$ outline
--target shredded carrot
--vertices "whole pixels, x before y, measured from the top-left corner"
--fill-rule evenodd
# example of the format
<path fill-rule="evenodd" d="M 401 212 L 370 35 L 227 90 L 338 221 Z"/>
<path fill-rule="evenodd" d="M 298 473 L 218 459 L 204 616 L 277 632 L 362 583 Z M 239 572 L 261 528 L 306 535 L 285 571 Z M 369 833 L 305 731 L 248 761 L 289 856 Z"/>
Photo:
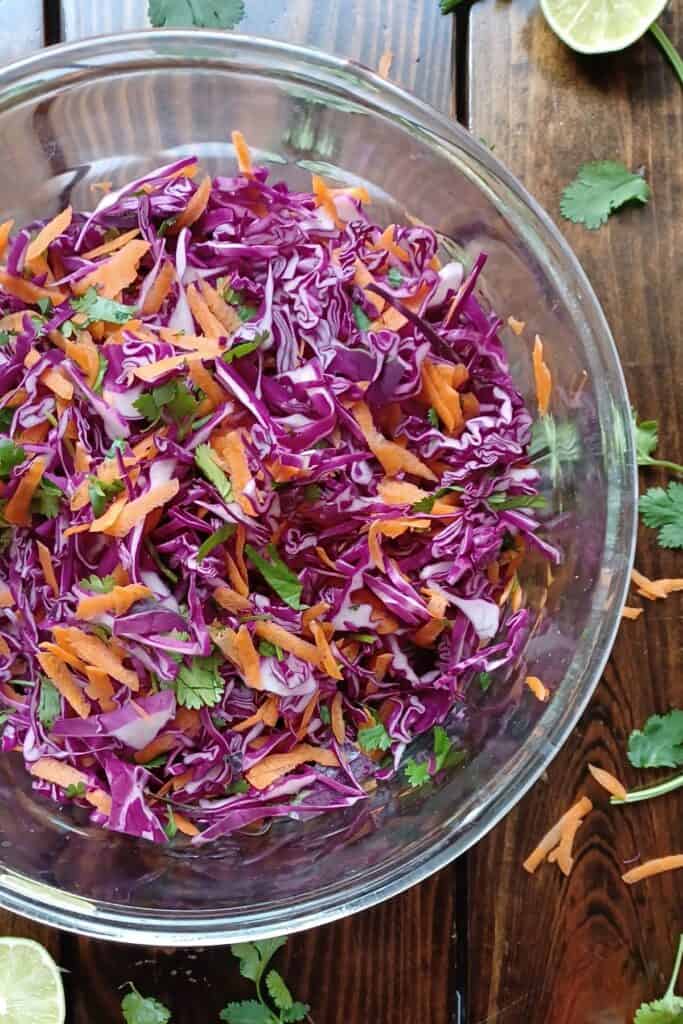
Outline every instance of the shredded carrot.
<path fill-rule="evenodd" d="M 193 383 L 204 392 L 211 410 L 218 408 L 227 401 L 228 396 L 223 388 L 214 379 L 209 370 L 204 367 L 200 361 L 195 361 L 190 363 L 189 370 L 189 375 Z"/>
<path fill-rule="evenodd" d="M 550 696 L 550 692 L 540 679 L 532 675 L 527 676 L 525 681 L 527 686 L 538 700 L 546 703 Z"/>
<path fill-rule="evenodd" d="M 134 376 L 145 382 L 152 382 L 163 375 L 169 372 L 184 366 L 187 358 L 184 354 L 177 356 L 169 356 L 157 361 L 140 365 L 134 368 Z"/>
<path fill-rule="evenodd" d="M 69 205 L 65 210 L 60 213 L 44 226 L 26 249 L 25 258 L 29 264 L 38 257 L 41 256 L 52 242 L 67 230 L 71 223 L 72 219 L 72 209 Z"/>
<path fill-rule="evenodd" d="M 115 525 L 128 501 L 126 494 L 124 493 L 115 498 L 114 500 L 100 517 L 96 518 L 88 527 L 89 531 L 94 533 L 101 532 L 108 532 Z M 79 528 L 73 527 L 68 530 L 75 530 Z M 66 536 L 70 531 L 65 531 Z"/>
<path fill-rule="evenodd" d="M 275 725 L 279 716 L 278 697 L 271 695 L 261 704 L 253 715 L 230 727 L 232 731 L 239 732 L 243 732 L 248 730 L 260 722 L 270 727 Z"/>
<path fill-rule="evenodd" d="M 172 479 L 153 488 L 138 498 L 126 504 L 112 525 L 104 531 L 108 534 L 120 538 L 124 537 L 140 522 L 144 520 L 147 515 L 157 509 L 161 508 L 174 498 L 180 488 L 178 479 Z"/>
<path fill-rule="evenodd" d="M 306 631 L 310 631 L 310 626 L 312 621 L 325 615 L 330 609 L 330 605 L 323 601 L 321 601 L 305 610 L 302 615 L 302 628 Z"/>
<path fill-rule="evenodd" d="M 165 260 L 161 265 L 159 270 L 153 283 L 145 296 L 141 309 L 142 314 L 146 316 L 153 314 L 158 313 L 171 290 L 176 277 L 176 273 L 173 265 L 169 260 Z"/>
<path fill-rule="evenodd" d="M 40 651 L 36 657 L 45 674 L 77 714 L 82 718 L 87 718 L 90 714 L 90 705 L 65 663 L 47 651 Z"/>
<path fill-rule="evenodd" d="M 310 722 L 314 712 L 318 705 L 319 699 L 319 693 L 316 691 L 307 703 L 299 726 L 296 732 L 296 738 L 299 742 L 306 736 Z"/>
<path fill-rule="evenodd" d="M 594 779 L 609 793 L 613 796 L 621 800 L 625 800 L 628 794 L 624 785 L 612 774 L 594 765 L 589 763 L 588 768 Z"/>
<path fill-rule="evenodd" d="M 317 647 L 302 639 L 290 633 L 284 628 L 271 621 L 258 620 L 254 626 L 256 634 L 261 638 L 318 667 L 322 667 L 321 655 Z"/>
<path fill-rule="evenodd" d="M 239 430 L 234 430 L 227 433 L 224 438 L 221 453 L 227 463 L 231 482 L 235 496 L 242 509 L 246 514 L 251 516 L 255 515 L 255 509 L 244 491 L 254 482 L 249 468 L 246 453 Z"/>
<path fill-rule="evenodd" d="M 126 586 L 115 586 L 109 593 L 93 594 L 80 599 L 76 611 L 76 618 L 88 621 L 100 615 L 110 613 L 116 616 L 125 615 L 134 603 L 153 594 L 147 586 L 140 584 L 131 584 Z"/>
<path fill-rule="evenodd" d="M 46 468 L 46 459 L 40 456 L 33 460 L 21 478 L 16 490 L 5 506 L 4 517 L 7 522 L 17 526 L 29 526 L 32 520 L 30 506 L 34 495 L 39 485 Z"/>
<path fill-rule="evenodd" d="M 86 793 L 85 799 L 105 816 L 111 815 L 112 802 L 112 798 L 102 790 L 96 789 Z"/>
<path fill-rule="evenodd" d="M 541 415 L 546 415 L 549 408 L 552 389 L 552 378 L 551 373 L 543 358 L 543 343 L 539 335 L 535 335 L 533 354 L 533 366 L 537 399 L 539 411 Z"/>
<path fill-rule="evenodd" d="M 235 151 L 239 170 L 243 175 L 252 176 L 253 172 L 250 150 L 241 131 L 233 131 L 231 134 L 232 141 Z"/>
<path fill-rule="evenodd" d="M 174 820 L 177 827 L 178 831 L 189 837 L 193 837 L 200 834 L 199 828 L 184 815 L 177 811 L 174 811 Z"/>
<path fill-rule="evenodd" d="M 228 305 L 215 288 L 206 281 L 202 279 L 199 284 L 202 295 L 209 309 L 216 319 L 222 324 L 225 329 L 222 333 L 231 338 L 241 326 L 241 321 L 237 312 L 232 306 Z"/>
<path fill-rule="evenodd" d="M 187 299 L 192 315 L 203 331 L 207 336 L 215 338 L 225 336 L 226 330 L 221 322 L 211 311 L 208 305 L 195 284 L 190 284 L 186 290 Z"/>
<path fill-rule="evenodd" d="M 523 867 L 528 873 L 534 873 L 539 866 L 547 856 L 561 841 L 563 835 L 575 820 L 583 820 L 592 809 L 592 802 L 583 795 L 559 820 L 549 831 L 525 861 Z"/>
<path fill-rule="evenodd" d="M 136 238 L 140 232 L 140 228 L 133 228 L 127 232 L 123 233 L 83 254 L 82 258 L 91 260 L 101 256 L 107 255 L 122 248 L 130 241 Z"/>
<path fill-rule="evenodd" d="M 4 637 L 0 636 L 0 654 L 3 658 L 9 656 L 11 652 L 8 644 Z"/>
<path fill-rule="evenodd" d="M 53 784 L 58 785 L 65 789 L 70 785 L 76 786 L 80 784 L 86 785 L 88 781 L 87 775 L 70 765 L 51 757 L 41 757 L 30 766 L 30 773 L 36 777 Z"/>
<path fill-rule="evenodd" d="M 421 500 L 429 496 L 428 492 L 411 483 L 385 478 L 378 484 L 378 493 L 380 498 L 383 503 L 391 505 L 412 505 Z"/>
<path fill-rule="evenodd" d="M 160 339 L 179 348 L 194 352 L 200 355 L 202 359 L 214 359 L 221 355 L 222 349 L 217 338 L 209 338 L 199 335 L 187 335 L 177 334 L 167 328 L 162 328 L 159 333 Z"/>
<path fill-rule="evenodd" d="M 175 234 L 184 228 L 192 225 L 201 217 L 207 206 L 211 191 L 211 179 L 210 175 L 206 175 L 193 194 L 181 214 L 176 218 L 175 222 L 171 228 L 170 233 Z"/>
<path fill-rule="evenodd" d="M 320 623 L 313 619 L 310 624 L 310 628 L 320 655 L 320 663 L 323 670 L 332 678 L 340 680 L 344 677 L 338 664 L 335 659 L 324 631 Z"/>
<path fill-rule="evenodd" d="M 90 524 L 86 523 L 85 524 L 81 524 L 64 529 L 63 534 L 64 537 L 67 538 L 90 530 Z"/>
<path fill-rule="evenodd" d="M 396 226 L 392 224 L 385 229 L 375 243 L 371 244 L 373 249 L 386 251 L 402 262 L 409 262 L 410 256 L 408 252 L 396 243 L 395 238 L 395 234 Z"/>
<path fill-rule="evenodd" d="M 337 742 L 341 745 L 345 742 L 346 732 L 343 715 L 343 700 L 341 692 L 337 691 L 334 696 L 330 708 L 330 716 L 332 732 Z"/>
<path fill-rule="evenodd" d="M 224 586 L 219 586 L 213 592 L 213 599 L 218 605 L 226 610 L 233 612 L 247 612 L 251 610 L 251 604 L 247 597 L 228 587 Z"/>
<path fill-rule="evenodd" d="M 75 627 L 65 627 L 57 626 L 52 628 L 55 640 L 59 646 L 75 654 L 84 662 L 104 671 L 113 678 L 127 686 L 134 691 L 139 690 L 139 678 L 135 672 L 123 666 L 112 643 L 107 644 L 94 635 L 85 632 Z"/>
<path fill-rule="evenodd" d="M 373 563 L 380 571 L 384 571 L 384 562 L 382 550 L 379 538 L 383 535 L 393 539 L 401 536 L 410 529 L 424 530 L 431 527 L 431 520 L 422 518 L 398 518 L 396 519 L 375 519 L 370 525 L 368 532 L 368 545 Z"/>
<path fill-rule="evenodd" d="M 0 223 L 0 258 L 3 257 L 8 244 L 9 239 L 14 223 L 13 218 Z"/>
<path fill-rule="evenodd" d="M 81 332 L 77 341 L 63 339 L 60 345 L 67 356 L 81 368 L 85 374 L 88 384 L 92 387 L 98 375 L 100 362 L 98 349 L 87 332 Z M 56 336 L 59 332 L 54 332 Z"/>
<path fill-rule="evenodd" d="M 622 880 L 628 884 L 632 884 L 655 875 L 666 872 L 679 869 L 683 869 L 683 854 L 674 854 L 650 860 L 630 870 L 622 875 Z"/>
<path fill-rule="evenodd" d="M 144 764 L 154 759 L 159 756 L 167 753 L 171 750 L 178 744 L 178 737 L 172 733 L 163 733 L 155 738 L 143 748 L 135 752 L 134 759 L 138 764 Z"/>
<path fill-rule="evenodd" d="M 512 331 L 518 336 L 522 336 L 521 335 L 526 325 L 525 322 L 521 321 L 517 319 L 512 316 L 509 316 L 507 322 Z"/>
<path fill-rule="evenodd" d="M 381 55 L 378 66 L 378 75 L 384 79 L 388 79 L 393 59 L 393 54 L 391 50 L 387 50 Z"/>
<path fill-rule="evenodd" d="M 381 682 L 384 678 L 393 659 L 393 655 L 387 652 L 374 656 L 371 662 L 373 671 L 377 680 Z"/>
<path fill-rule="evenodd" d="M 398 628 L 398 622 L 393 615 L 390 614 L 381 601 L 374 593 L 365 588 L 360 588 L 353 592 L 351 596 L 354 603 L 362 603 L 369 604 L 371 608 L 371 619 L 374 624 L 378 634 L 384 635 L 396 632 Z"/>
<path fill-rule="evenodd" d="M 110 679 L 108 673 L 103 670 L 90 665 L 85 665 L 85 673 L 90 683 L 85 688 L 86 694 L 93 700 L 98 701 L 104 711 L 109 711 L 114 710 L 117 706 L 113 699 L 114 693 L 113 687 Z"/>
<path fill-rule="evenodd" d="M 575 819 L 570 822 L 568 822 L 562 832 L 559 844 L 555 848 L 549 852 L 547 859 L 549 863 L 556 863 L 562 872 L 567 877 L 570 875 L 574 862 L 572 854 L 573 844 L 576 834 L 583 823 L 582 819 Z"/>
<path fill-rule="evenodd" d="M 631 607 L 625 605 L 622 609 L 621 616 L 626 619 L 633 620 L 637 620 L 641 616 L 643 612 L 643 608 Z"/>
<path fill-rule="evenodd" d="M 50 586 L 55 596 L 59 596 L 59 587 L 55 573 L 51 555 L 49 550 L 42 542 L 36 541 L 37 545 L 39 561 L 45 578 L 47 582 Z"/>
<path fill-rule="evenodd" d="M 4 270 L 0 270 L 0 285 L 9 293 L 29 304 L 34 304 L 41 299 L 50 299 L 55 306 L 62 303 L 66 297 L 64 293 L 54 288 L 48 288 L 36 285 L 22 278 L 10 274 Z"/>
<path fill-rule="evenodd" d="M 440 372 L 440 367 L 445 364 L 438 364 L 425 360 L 422 365 L 422 388 L 424 396 L 435 410 L 449 433 L 453 432 L 462 427 L 464 423 L 459 392 L 450 384 L 447 377 Z"/>
<path fill-rule="evenodd" d="M 251 688 L 258 690 L 263 688 L 260 665 L 260 658 L 246 624 L 242 624 L 237 632 L 235 646 L 240 662 L 245 683 Z"/>
<path fill-rule="evenodd" d="M 335 563 L 321 546 L 316 546 L 315 551 L 318 558 L 321 562 L 323 564 L 333 571 L 337 573 L 337 568 Z"/>
<path fill-rule="evenodd" d="M 100 264 L 92 271 L 84 277 L 72 283 L 72 290 L 78 295 L 82 295 L 94 286 L 102 296 L 109 299 L 113 299 L 122 291 L 133 283 L 138 275 L 140 262 L 151 246 L 148 242 L 136 239 L 129 242 L 108 259 Z"/>
<path fill-rule="evenodd" d="M 316 204 L 324 209 L 338 227 L 340 224 L 333 195 L 324 180 L 318 175 L 312 174 L 312 191 L 315 197 Z"/>
<path fill-rule="evenodd" d="M 45 641 L 40 643 L 40 648 L 56 657 L 80 673 L 85 673 L 85 665 L 79 658 L 55 644 L 48 641 Z"/>
<path fill-rule="evenodd" d="M 66 379 L 64 375 L 58 369 L 50 368 L 41 374 L 41 382 L 60 398 L 68 402 L 73 398 L 74 387 L 72 382 Z"/>
<path fill-rule="evenodd" d="M 650 600 L 664 599 L 674 592 L 683 590 L 683 578 L 664 578 L 656 580 L 651 580 L 633 568 L 631 575 L 632 581 L 637 587 L 637 593 L 642 596 Z"/>
<path fill-rule="evenodd" d="M 303 743 L 295 747 L 287 753 L 268 755 L 245 773 L 248 782 L 257 789 L 261 790 L 265 789 L 279 778 L 307 762 L 311 762 L 330 767 L 339 767 L 339 762 L 333 751 L 315 747 L 309 744 Z"/>
<path fill-rule="evenodd" d="M 414 455 L 394 442 L 387 441 L 375 426 L 370 409 L 364 402 L 356 402 L 351 411 L 363 434 L 368 446 L 383 467 L 388 476 L 393 476 L 402 471 L 420 477 L 433 481 L 437 480 L 435 474 L 422 462 Z"/>

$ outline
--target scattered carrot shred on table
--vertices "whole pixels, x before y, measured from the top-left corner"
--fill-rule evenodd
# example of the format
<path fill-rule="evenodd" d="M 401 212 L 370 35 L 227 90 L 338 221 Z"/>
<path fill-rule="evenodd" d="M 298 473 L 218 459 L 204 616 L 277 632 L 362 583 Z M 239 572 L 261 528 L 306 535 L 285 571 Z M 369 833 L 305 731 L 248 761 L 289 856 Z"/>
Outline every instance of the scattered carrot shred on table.
<path fill-rule="evenodd" d="M 381 56 L 378 65 L 378 75 L 386 80 L 389 76 L 393 59 L 393 54 L 391 50 L 385 50 Z"/>
<path fill-rule="evenodd" d="M 683 591 L 683 578 L 664 578 L 656 580 L 652 580 L 642 574 L 634 568 L 631 574 L 632 581 L 636 585 L 638 594 L 650 600 L 663 599 L 667 598 L 672 592 Z"/>
<path fill-rule="evenodd" d="M 538 677 L 531 675 L 527 676 L 525 681 L 527 686 L 538 700 L 542 702 L 547 702 L 550 696 L 550 692 Z"/>
<path fill-rule="evenodd" d="M 525 322 L 517 319 L 512 316 L 509 316 L 507 322 L 512 331 L 518 336 L 521 336 L 526 325 Z"/>
<path fill-rule="evenodd" d="M 631 869 L 622 875 L 622 880 L 628 884 L 632 884 L 650 877 L 669 871 L 683 869 L 683 854 L 674 854 L 653 859 L 646 862 Z"/>
<path fill-rule="evenodd" d="M 582 824 L 586 816 L 593 808 L 592 802 L 583 795 L 559 820 L 548 832 L 524 862 L 523 867 L 528 873 L 534 873 L 551 852 L 561 845 L 564 836 L 569 836 L 573 841 L 578 825 Z M 566 849 L 568 840 L 566 840 L 563 848 L 561 865 L 557 854 L 558 864 L 565 874 L 567 865 L 571 868 L 568 858 L 572 848 Z"/>
<path fill-rule="evenodd" d="M 592 764 L 588 764 L 589 771 L 595 780 L 611 795 L 621 800 L 626 799 L 628 792 L 625 786 L 612 774 Z"/>
<path fill-rule="evenodd" d="M 621 616 L 626 619 L 633 620 L 637 620 L 641 616 L 643 612 L 643 608 L 629 606 L 625 605 L 622 609 Z"/>
<path fill-rule="evenodd" d="M 543 343 L 538 334 L 535 338 L 533 352 L 533 366 L 539 412 L 542 415 L 547 415 L 549 408 L 552 389 L 552 378 L 551 373 L 543 358 Z"/>

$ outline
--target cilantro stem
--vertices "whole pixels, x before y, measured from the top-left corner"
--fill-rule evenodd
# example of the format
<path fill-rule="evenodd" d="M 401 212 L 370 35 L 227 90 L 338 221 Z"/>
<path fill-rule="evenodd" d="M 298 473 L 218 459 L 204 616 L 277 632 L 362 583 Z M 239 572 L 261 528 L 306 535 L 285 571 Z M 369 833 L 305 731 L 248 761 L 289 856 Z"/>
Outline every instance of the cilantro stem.
<path fill-rule="evenodd" d="M 683 961 L 683 932 L 679 937 L 679 942 L 671 979 L 668 987 L 664 995 L 664 1000 L 672 1000 L 673 998 L 677 980 Z"/>
<path fill-rule="evenodd" d="M 621 804 L 638 802 L 667 794 L 679 788 L 683 787 L 683 773 L 670 778 L 659 784 L 643 788 L 630 791 L 625 798 L 611 797 L 610 804 Z"/>
<path fill-rule="evenodd" d="M 649 30 L 666 56 L 679 80 L 683 88 L 683 59 L 665 32 L 656 22 L 650 26 Z"/>
<path fill-rule="evenodd" d="M 649 457 L 645 460 L 639 458 L 639 465 L 644 466 L 653 466 L 668 469 L 679 474 L 683 474 L 683 465 L 672 462 L 668 460 L 654 459 Z"/>

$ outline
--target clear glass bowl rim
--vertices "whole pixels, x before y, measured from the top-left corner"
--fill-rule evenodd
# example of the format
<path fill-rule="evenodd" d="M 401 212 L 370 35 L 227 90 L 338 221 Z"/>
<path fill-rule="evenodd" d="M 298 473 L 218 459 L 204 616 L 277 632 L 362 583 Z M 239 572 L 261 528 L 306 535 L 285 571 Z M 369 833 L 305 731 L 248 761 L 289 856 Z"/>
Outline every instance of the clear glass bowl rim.
<path fill-rule="evenodd" d="M 637 473 L 631 432 L 626 437 L 624 480 L 617 497 L 624 500 L 617 532 L 626 557 L 616 569 L 612 605 L 592 640 L 591 653 L 582 668 L 580 694 L 569 715 L 557 720 L 537 747 L 520 760 L 514 782 L 503 781 L 483 808 L 468 825 L 445 828 L 439 840 L 419 849 L 409 861 L 374 872 L 371 883 L 341 884 L 338 892 L 321 900 L 306 898 L 286 910 L 225 915 L 174 911 L 153 913 L 84 899 L 0 867 L 0 907 L 40 922 L 91 937 L 148 945 L 187 946 L 216 945 L 305 930 L 371 907 L 420 882 L 462 854 L 494 827 L 532 786 L 566 740 L 591 697 L 611 651 L 627 590 L 635 546 Z M 213 61 L 250 72 L 285 73 L 317 87 L 330 87 L 366 106 L 369 95 L 387 111 L 447 150 L 465 152 L 472 161 L 495 175 L 502 190 L 524 205 L 539 239 L 560 254 L 576 281 L 612 379 L 612 396 L 618 415 L 628 418 L 630 406 L 616 347 L 599 302 L 574 253 L 546 213 L 509 171 L 461 126 L 416 97 L 353 60 L 333 56 L 315 48 L 225 32 L 172 29 L 117 33 L 49 47 L 0 69 L 0 115 L 5 108 L 45 89 L 51 92 L 97 70 L 137 67 L 141 55 L 165 64 L 198 65 L 209 55 Z M 616 485 L 610 480 L 608 496 Z"/>

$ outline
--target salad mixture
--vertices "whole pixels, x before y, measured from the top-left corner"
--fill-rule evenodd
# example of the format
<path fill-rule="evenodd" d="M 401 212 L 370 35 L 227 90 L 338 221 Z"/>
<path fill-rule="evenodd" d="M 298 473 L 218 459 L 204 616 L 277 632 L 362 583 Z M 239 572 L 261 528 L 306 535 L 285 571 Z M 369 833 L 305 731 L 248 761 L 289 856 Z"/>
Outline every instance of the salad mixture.
<path fill-rule="evenodd" d="M 517 664 L 531 624 L 515 574 L 530 545 L 556 560 L 558 554 L 537 535 L 538 478 L 528 459 L 531 417 L 510 376 L 496 315 L 484 311 L 473 293 L 484 255 L 466 273 L 460 263 L 439 263 L 435 232 L 422 225 L 380 227 L 367 218 L 364 188 L 331 188 L 314 175 L 311 194 L 292 191 L 252 163 L 241 134 L 234 133 L 238 174 L 198 178 L 196 158 L 182 159 L 102 196 L 93 214 L 65 210 L 49 222 L 0 226 L 0 695 L 3 751 L 20 751 L 37 790 L 62 803 L 75 800 L 106 828 L 165 843 L 179 830 L 200 843 L 285 815 L 301 819 L 358 802 L 399 769 L 408 744 L 465 705 L 469 686 Z M 423 764 L 428 777 L 444 767 L 438 751 Z M 537 383 L 545 369 L 537 347 Z"/>

